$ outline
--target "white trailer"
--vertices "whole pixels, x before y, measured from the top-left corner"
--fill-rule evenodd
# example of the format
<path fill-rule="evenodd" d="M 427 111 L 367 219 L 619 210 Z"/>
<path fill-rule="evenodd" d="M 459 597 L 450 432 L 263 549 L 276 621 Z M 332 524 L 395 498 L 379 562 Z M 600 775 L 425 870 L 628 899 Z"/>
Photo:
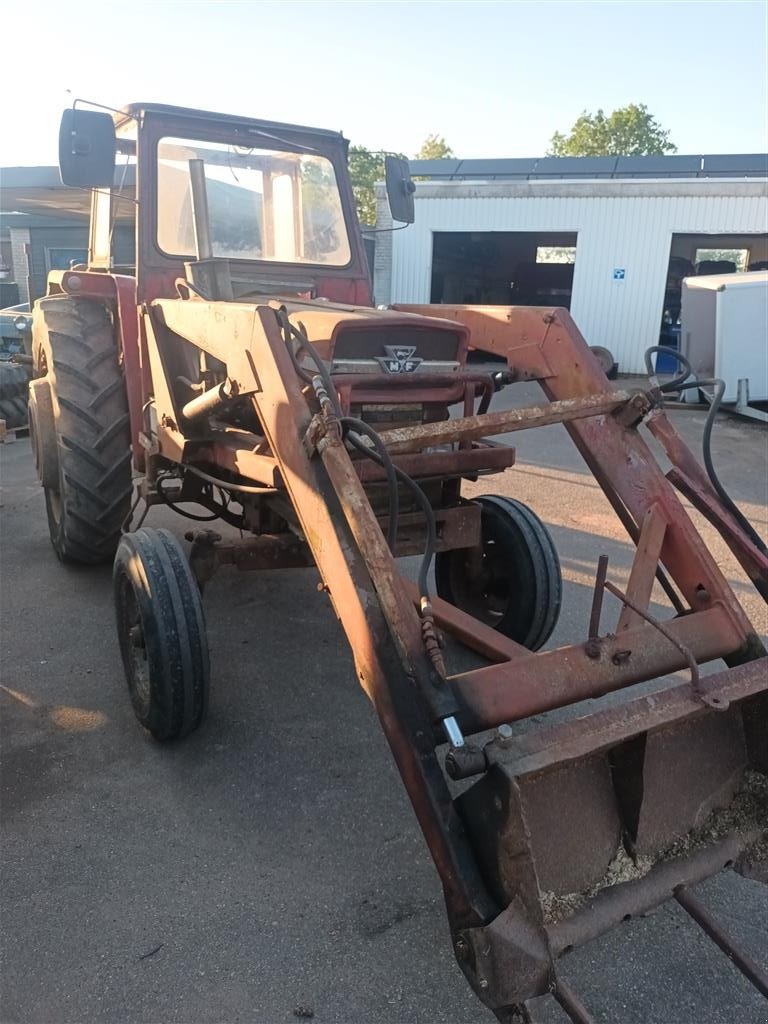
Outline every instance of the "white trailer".
<path fill-rule="evenodd" d="M 682 287 L 681 322 L 681 351 L 689 360 L 696 376 L 701 378 L 718 377 L 726 382 L 723 402 L 736 405 L 736 411 L 768 420 L 768 416 L 750 407 L 750 402 L 768 402 L 768 271 L 685 278 Z"/>

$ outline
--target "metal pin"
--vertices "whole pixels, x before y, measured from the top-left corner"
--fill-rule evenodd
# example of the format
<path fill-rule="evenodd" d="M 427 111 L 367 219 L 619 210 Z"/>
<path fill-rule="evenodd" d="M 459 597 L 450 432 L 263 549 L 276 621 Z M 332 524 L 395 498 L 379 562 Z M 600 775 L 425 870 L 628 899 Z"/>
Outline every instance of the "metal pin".
<path fill-rule="evenodd" d="M 447 739 L 451 746 L 455 748 L 459 748 L 464 746 L 465 742 L 462 732 L 454 716 L 450 716 L 442 720 L 443 728 Z"/>

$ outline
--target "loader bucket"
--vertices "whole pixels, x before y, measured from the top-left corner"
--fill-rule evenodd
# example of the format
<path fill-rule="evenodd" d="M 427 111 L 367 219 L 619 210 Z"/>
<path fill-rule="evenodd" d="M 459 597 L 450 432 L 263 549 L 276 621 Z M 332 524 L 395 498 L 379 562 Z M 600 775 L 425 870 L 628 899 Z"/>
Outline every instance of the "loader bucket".
<path fill-rule="evenodd" d="M 465 969 L 475 973 L 477 989 L 503 993 L 502 1001 L 513 1007 L 550 987 L 556 959 L 604 932 L 675 897 L 685 906 L 696 901 L 686 888 L 728 866 L 757 877 L 768 869 L 768 698 L 765 687 L 768 661 L 762 659 L 711 677 L 702 683 L 703 693 L 717 693 L 729 703 L 723 712 L 707 706 L 681 681 L 651 695 L 639 697 L 544 728 L 497 737 L 485 747 L 489 771 L 459 798 L 460 811 L 496 900 L 507 908 L 486 928 L 467 931 Z"/>

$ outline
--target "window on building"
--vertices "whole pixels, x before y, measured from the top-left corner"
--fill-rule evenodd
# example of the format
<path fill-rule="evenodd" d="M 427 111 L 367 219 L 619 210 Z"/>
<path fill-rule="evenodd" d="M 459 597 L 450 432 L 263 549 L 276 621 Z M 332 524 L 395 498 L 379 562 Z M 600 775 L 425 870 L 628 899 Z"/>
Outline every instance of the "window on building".
<path fill-rule="evenodd" d="M 87 263 L 88 259 L 87 248 L 80 248 L 48 247 L 46 250 L 46 262 L 48 270 L 69 270 L 73 264 Z"/>
<path fill-rule="evenodd" d="M 539 246 L 536 250 L 536 263 L 546 263 L 575 264 L 576 258 L 576 246 Z"/>
<path fill-rule="evenodd" d="M 711 262 L 718 263 L 722 262 L 735 264 L 737 273 L 746 271 L 749 261 L 750 250 L 745 248 L 697 248 L 695 252 L 695 262 L 698 268 L 699 264 Z"/>

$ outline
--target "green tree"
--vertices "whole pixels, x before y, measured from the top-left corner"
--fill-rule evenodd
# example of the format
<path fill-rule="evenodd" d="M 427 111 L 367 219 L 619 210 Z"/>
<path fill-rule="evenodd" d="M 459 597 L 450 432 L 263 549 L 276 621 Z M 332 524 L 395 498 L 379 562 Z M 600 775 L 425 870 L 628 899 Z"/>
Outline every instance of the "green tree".
<path fill-rule="evenodd" d="M 649 155 L 676 152 L 677 148 L 669 139 L 669 132 L 664 130 L 643 104 L 631 104 L 606 115 L 601 108 L 594 114 L 584 111 L 577 119 L 567 136 L 555 131 L 552 137 L 548 155 L 559 156 L 596 156 Z"/>
<path fill-rule="evenodd" d="M 453 151 L 442 136 L 433 133 L 428 135 L 421 147 L 414 157 L 417 159 L 430 160 L 434 159 L 453 158 L 454 154 Z"/>
<path fill-rule="evenodd" d="M 382 153 L 373 153 L 362 146 L 350 146 L 348 164 L 360 223 L 364 225 L 374 225 L 376 221 L 376 208 L 375 183 L 384 179 L 384 157 Z"/>

